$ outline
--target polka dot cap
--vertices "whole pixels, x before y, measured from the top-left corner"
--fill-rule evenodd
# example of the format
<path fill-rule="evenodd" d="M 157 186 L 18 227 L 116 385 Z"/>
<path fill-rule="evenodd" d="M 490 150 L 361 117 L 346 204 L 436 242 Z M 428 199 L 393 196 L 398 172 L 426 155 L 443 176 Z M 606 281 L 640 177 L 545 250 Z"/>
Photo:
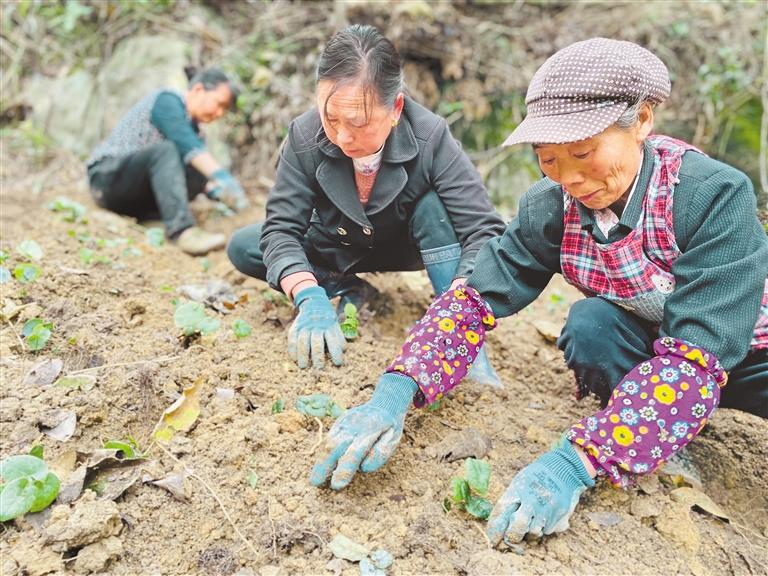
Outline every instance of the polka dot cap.
<path fill-rule="evenodd" d="M 642 96 L 658 105 L 669 96 L 671 86 L 667 68 L 660 59 L 647 50 L 634 43 L 603 38 L 595 38 L 575 43 L 555 53 L 535 73 L 526 95 L 527 115 L 505 142 L 505 146 L 522 143 L 558 144 L 583 140 L 601 132 L 613 124 L 629 106 Z"/>

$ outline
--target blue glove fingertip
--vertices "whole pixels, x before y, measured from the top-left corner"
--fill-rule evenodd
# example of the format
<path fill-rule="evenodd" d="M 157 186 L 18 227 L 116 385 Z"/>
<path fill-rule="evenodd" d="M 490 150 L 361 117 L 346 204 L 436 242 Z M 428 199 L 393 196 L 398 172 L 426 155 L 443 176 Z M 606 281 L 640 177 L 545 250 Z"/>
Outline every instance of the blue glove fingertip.
<path fill-rule="evenodd" d="M 339 460 L 351 444 L 351 440 L 340 443 L 335 447 L 327 457 L 321 461 L 316 463 L 313 468 L 310 477 L 310 483 L 316 487 L 320 487 L 326 483 Z"/>

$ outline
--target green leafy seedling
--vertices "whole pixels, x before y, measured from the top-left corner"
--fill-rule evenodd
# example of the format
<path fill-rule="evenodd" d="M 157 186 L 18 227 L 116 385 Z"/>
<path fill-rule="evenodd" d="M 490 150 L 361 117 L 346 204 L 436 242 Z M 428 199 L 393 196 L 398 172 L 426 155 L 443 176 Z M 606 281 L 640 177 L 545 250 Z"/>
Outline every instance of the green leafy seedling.
<path fill-rule="evenodd" d="M 22 329 L 22 334 L 26 339 L 28 347 L 33 351 L 38 351 L 45 347 L 52 334 L 53 324 L 45 321 L 39 318 L 32 318 L 25 323 Z"/>
<path fill-rule="evenodd" d="M 426 410 L 432 412 L 436 412 L 442 407 L 444 398 L 440 398 L 425 407 Z"/>
<path fill-rule="evenodd" d="M 40 277 L 40 268 L 34 264 L 28 263 L 20 263 L 14 268 L 13 275 L 17 280 L 23 284 L 31 283 Z"/>
<path fill-rule="evenodd" d="M 30 455 L 17 455 L 4 459 L 0 464 L 0 522 L 4 522 L 24 515 L 29 512 L 39 512 L 51 504 L 58 494 L 60 486 L 59 478 L 48 470 L 46 463 L 40 458 Z"/>
<path fill-rule="evenodd" d="M 197 302 L 186 302 L 178 306 L 174 313 L 174 320 L 177 327 L 181 329 L 184 337 L 191 337 L 199 334 L 204 336 L 212 333 L 218 330 L 220 326 L 220 320 L 210 317 L 205 313 L 204 306 Z"/>
<path fill-rule="evenodd" d="M 9 281 L 10 281 L 12 276 L 10 271 L 7 268 L 0 266 L 0 284 L 3 284 Z"/>
<path fill-rule="evenodd" d="M 311 394 L 313 395 L 301 396 L 295 401 L 295 408 L 301 413 L 307 416 L 319 418 L 328 417 L 336 418 L 343 413 L 343 408 L 336 404 L 330 396 L 326 394 Z"/>
<path fill-rule="evenodd" d="M 40 246 L 33 240 L 25 239 L 16 246 L 17 252 L 28 261 L 37 261 L 41 260 L 43 256 L 43 252 Z"/>
<path fill-rule="evenodd" d="M 348 340 L 355 340 L 359 335 L 359 322 L 356 305 L 347 302 L 344 307 L 344 313 L 345 319 L 340 325 L 344 337 Z"/>
<path fill-rule="evenodd" d="M 252 331 L 252 327 L 245 321 L 240 319 L 235 319 L 232 324 L 232 329 L 236 337 L 240 339 L 245 338 L 251 335 Z"/>
<path fill-rule="evenodd" d="M 129 436 L 124 440 L 110 440 L 103 443 L 103 448 L 116 450 L 120 453 L 122 453 L 122 459 L 129 460 L 142 459 L 143 455 L 135 439 Z"/>
<path fill-rule="evenodd" d="M 79 222 L 84 221 L 83 217 L 86 212 L 86 207 L 77 202 L 62 196 L 58 196 L 54 201 L 50 202 L 47 206 L 49 210 L 63 214 L 63 219 L 68 222 Z"/>
<path fill-rule="evenodd" d="M 252 489 L 256 490 L 258 485 L 259 479 L 257 474 L 252 470 L 251 470 L 247 476 L 247 480 L 249 484 Z"/>
<path fill-rule="evenodd" d="M 5 263 L 7 260 L 9 255 L 7 254 L 9 253 L 4 250 L 0 250 L 0 265 L 5 264 Z"/>
<path fill-rule="evenodd" d="M 464 463 L 465 471 L 465 478 L 455 477 L 451 479 L 451 497 L 444 500 L 443 507 L 449 511 L 453 504 L 458 508 L 481 520 L 486 520 L 491 513 L 492 505 L 485 497 L 487 494 L 491 472 L 490 464 L 484 460 L 479 460 L 472 458 L 467 458 Z"/>
<path fill-rule="evenodd" d="M 91 249 L 86 247 L 81 247 L 78 252 L 81 262 L 86 265 L 101 264 L 110 265 L 112 262 L 110 258 Z"/>
<path fill-rule="evenodd" d="M 42 460 L 43 459 L 44 449 L 43 445 L 39 444 L 35 444 L 31 449 L 30 448 L 29 455 L 33 456 Z"/>
<path fill-rule="evenodd" d="M 279 398 L 272 404 L 271 410 L 271 414 L 277 414 L 283 412 L 285 407 L 285 402 L 283 399 Z"/>

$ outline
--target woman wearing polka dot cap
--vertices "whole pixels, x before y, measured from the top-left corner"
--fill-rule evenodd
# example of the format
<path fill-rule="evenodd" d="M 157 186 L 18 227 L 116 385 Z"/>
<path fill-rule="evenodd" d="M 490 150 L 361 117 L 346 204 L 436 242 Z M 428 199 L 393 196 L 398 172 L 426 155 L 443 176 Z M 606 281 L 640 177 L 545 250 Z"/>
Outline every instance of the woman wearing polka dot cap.
<path fill-rule="evenodd" d="M 554 448 L 517 473 L 490 516 L 487 535 L 494 544 L 519 542 L 526 534 L 539 536 L 565 530 L 582 493 L 601 476 L 622 487 L 639 474 L 650 473 L 689 443 L 702 429 L 718 405 L 768 416 L 768 240 L 757 219 L 755 195 L 747 176 L 677 139 L 653 134 L 654 108 L 669 96 L 670 82 L 666 66 L 649 51 L 629 42 L 597 38 L 573 44 L 550 57 L 535 74 L 526 97 L 527 115 L 505 144 L 532 143 L 545 177 L 523 195 L 517 216 L 502 235 L 483 246 L 465 286 L 442 294 L 410 333 L 402 350 L 376 387 L 389 390 L 388 402 L 369 402 L 347 412 L 330 431 L 331 453 L 314 468 L 312 480 L 317 486 L 330 479 L 332 489 L 346 486 L 359 468 L 366 473 L 381 468 L 396 447 L 411 398 L 417 406 L 434 401 L 459 382 L 496 318 L 514 315 L 533 301 L 557 272 L 586 295 L 573 305 L 557 343 L 576 378 L 578 399 L 592 392 L 600 398 L 603 409 L 573 424 Z"/>

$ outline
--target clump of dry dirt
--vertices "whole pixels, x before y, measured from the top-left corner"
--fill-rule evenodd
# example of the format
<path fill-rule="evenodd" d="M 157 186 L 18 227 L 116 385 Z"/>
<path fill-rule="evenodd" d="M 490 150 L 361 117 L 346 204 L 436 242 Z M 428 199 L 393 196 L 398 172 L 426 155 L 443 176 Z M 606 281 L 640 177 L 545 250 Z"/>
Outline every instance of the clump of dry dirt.
<path fill-rule="evenodd" d="M 689 452 L 703 479 L 702 489 L 731 516 L 730 524 L 673 500 L 671 478 L 653 476 L 626 493 L 603 485 L 585 495 L 564 535 L 523 543 L 522 554 L 487 550 L 480 524 L 455 511 L 446 514 L 440 504 L 463 463 L 445 456 L 465 450 L 485 450 L 493 469 L 489 498 L 496 500 L 516 471 L 546 449 L 571 422 L 598 407 L 595 401 L 574 402 L 573 382 L 556 348 L 541 334 L 563 321 L 577 294 L 558 279 L 530 309 L 504 321 L 490 336 L 490 357 L 506 384 L 503 391 L 464 382 L 437 411 L 412 411 L 407 417 L 403 442 L 390 462 L 378 474 L 362 475 L 344 492 L 313 489 L 306 478 L 317 455 L 318 422 L 296 414 L 292 404 L 299 395 L 324 392 L 346 407 L 365 401 L 383 367 L 397 352 L 407 326 L 418 318 L 431 298 L 423 275 L 381 274 L 369 278 L 387 297 L 387 306 L 363 324 L 362 337 L 349 347 L 343 368 L 301 372 L 286 355 L 285 332 L 293 311 L 262 284 L 235 274 L 221 252 L 206 259 L 186 257 L 173 246 L 152 247 L 136 224 L 97 209 L 88 198 L 84 177 L 71 158 L 54 159 L 41 177 L 18 160 L 19 173 L 10 179 L 13 163 L 5 162 L 0 245 L 14 263 L 16 243 L 27 238 L 37 240 L 44 252 L 41 279 L 23 286 L 14 280 L 2 286 L 2 297 L 27 306 L 0 331 L 2 382 L 0 444 L 3 455 L 26 452 L 35 443 L 44 444 L 46 461 L 65 461 L 71 451 L 88 452 L 100 447 L 104 440 L 134 437 L 147 453 L 144 473 L 154 478 L 186 471 L 186 500 L 148 482 L 136 481 L 112 504 L 88 489 L 76 502 L 54 507 L 47 517 L 6 523 L 0 538 L 3 574 L 89 573 L 142 574 L 330 574 L 328 542 L 341 533 L 371 548 L 385 548 L 395 556 L 392 574 L 671 574 L 760 574 L 768 567 L 768 482 L 765 470 L 766 423 L 756 417 L 721 409 Z M 218 315 L 223 325 L 215 335 L 183 348 L 173 321 L 175 288 L 215 278 L 227 279 L 246 300 L 227 315 Z M 166 451 L 151 446 L 150 435 L 156 421 L 184 387 L 203 377 L 200 417 L 191 431 L 178 435 Z M 94 367 L 95 386 L 89 390 L 22 385 L 27 370 L 44 358 L 62 358 L 65 372 Z M 21 348 L 19 329 L 30 314 L 54 321 L 54 335 L 45 349 L 35 354 Z M 76 433 L 64 443 L 51 439 L 39 428 L 40 415 L 51 409 L 73 410 L 77 416 Z M 79 255 L 83 234 L 103 239 L 127 238 L 141 254 L 123 254 L 124 245 L 96 248 L 112 259 L 112 264 L 85 265 Z M 44 206 L 60 194 L 87 205 L 87 223 L 68 223 Z M 207 228 L 228 231 L 262 217 L 258 207 L 234 220 L 207 221 Z M 444 441 L 471 427 L 490 440 L 452 449 Z M 236 339 L 230 326 L 239 317 L 254 327 L 251 337 Z M 248 545 L 233 529 L 215 498 L 200 480 L 213 489 Z M 86 510 L 102 513 L 99 531 L 88 525 Z M 286 412 L 274 416 L 270 409 L 278 398 L 285 402 Z M 357 566 L 345 563 L 343 574 L 357 574 Z"/>

